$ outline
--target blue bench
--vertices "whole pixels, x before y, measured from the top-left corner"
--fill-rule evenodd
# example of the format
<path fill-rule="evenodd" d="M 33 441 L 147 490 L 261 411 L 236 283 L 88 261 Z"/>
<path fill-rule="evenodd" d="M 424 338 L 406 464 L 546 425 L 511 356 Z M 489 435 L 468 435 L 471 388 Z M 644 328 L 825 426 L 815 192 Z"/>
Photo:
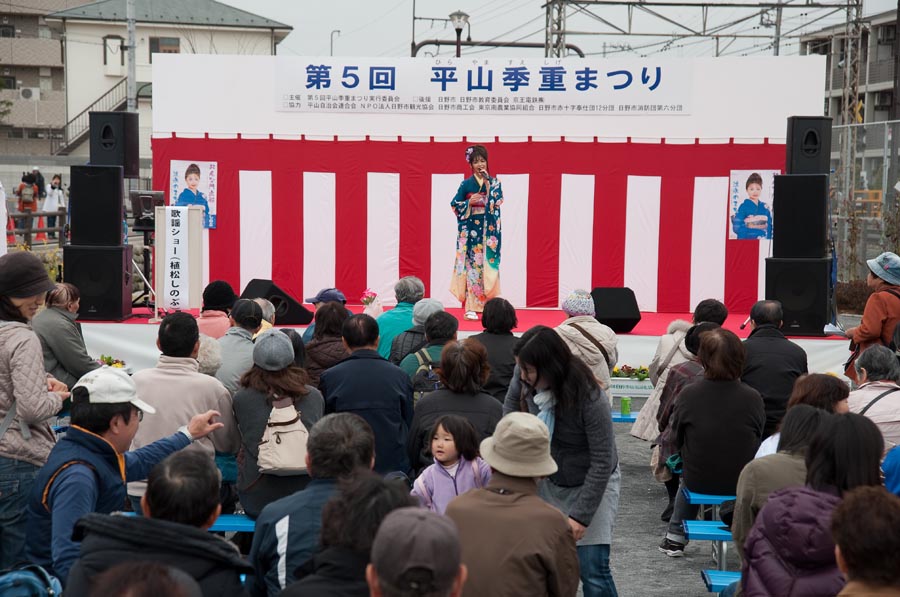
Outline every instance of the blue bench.
<path fill-rule="evenodd" d="M 684 487 L 682 490 L 688 503 L 696 505 L 712 505 L 716 506 L 720 505 L 724 502 L 737 499 L 735 495 L 718 495 L 704 494 L 695 492 L 691 492 L 688 488 Z"/>
<path fill-rule="evenodd" d="M 219 516 L 214 525 L 207 530 L 213 532 L 246 532 L 253 533 L 255 530 L 255 521 L 244 514 L 224 514 Z M 133 512 L 122 513 L 122 515 L 129 516 L 136 516 Z"/>
<path fill-rule="evenodd" d="M 728 542 L 732 541 L 732 534 L 722 522 L 717 520 L 710 521 L 700 520 L 685 520 L 683 524 L 685 536 L 688 540 L 706 540 L 712 542 L 713 557 L 717 564 L 720 570 L 724 571 L 727 564 Z"/>
<path fill-rule="evenodd" d="M 719 593 L 731 584 L 741 580 L 741 572 L 734 572 L 718 570 L 702 570 L 701 576 L 709 592 Z"/>
<path fill-rule="evenodd" d="M 637 412 L 632 412 L 624 416 L 620 411 L 612 411 L 612 421 L 615 423 L 634 423 L 637 418 Z"/>

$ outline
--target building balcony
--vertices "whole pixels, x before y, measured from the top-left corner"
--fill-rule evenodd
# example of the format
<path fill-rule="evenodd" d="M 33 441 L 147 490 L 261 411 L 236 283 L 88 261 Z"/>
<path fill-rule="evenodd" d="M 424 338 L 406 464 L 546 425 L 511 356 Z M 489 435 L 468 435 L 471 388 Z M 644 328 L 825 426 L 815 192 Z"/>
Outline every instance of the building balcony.
<path fill-rule="evenodd" d="M 42 67 L 63 67 L 60 40 L 33 38 L 0 38 L 0 64 L 7 65 Z"/>
<path fill-rule="evenodd" d="M 2 120 L 2 124 L 24 128 L 41 128 L 46 127 L 61 128 L 66 122 L 65 91 L 40 91 L 40 100 L 28 99 L 21 99 L 19 90 L 1 90 L 0 99 L 12 101 L 10 113 Z"/>

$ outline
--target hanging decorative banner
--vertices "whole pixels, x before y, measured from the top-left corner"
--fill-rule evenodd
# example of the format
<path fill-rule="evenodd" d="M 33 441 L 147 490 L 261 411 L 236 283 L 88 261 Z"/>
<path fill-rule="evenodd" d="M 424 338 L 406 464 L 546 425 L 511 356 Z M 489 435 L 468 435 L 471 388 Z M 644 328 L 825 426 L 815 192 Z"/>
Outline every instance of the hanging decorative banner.
<path fill-rule="evenodd" d="M 190 275 L 189 268 L 189 238 L 188 211 L 187 207 L 165 207 L 165 226 L 166 236 L 165 243 L 164 280 L 164 289 L 162 297 L 163 308 L 178 310 L 185 309 L 190 305 L 189 284 Z"/>
<path fill-rule="evenodd" d="M 275 81 L 276 110 L 290 112 L 485 114 L 494 115 L 646 115 L 650 114 L 689 115 L 693 75 L 692 62 L 687 60 L 627 59 L 576 60 L 556 58 L 540 59 L 471 59 L 449 58 L 420 59 L 406 58 L 375 59 L 371 58 L 315 58 L 278 56 Z"/>
<path fill-rule="evenodd" d="M 170 167 L 170 195 L 173 205 L 182 207 L 197 205 L 204 208 L 204 215 L 203 224 L 204 228 L 217 228 L 217 178 L 218 164 L 214 162 L 181 160 L 172 160 Z"/>

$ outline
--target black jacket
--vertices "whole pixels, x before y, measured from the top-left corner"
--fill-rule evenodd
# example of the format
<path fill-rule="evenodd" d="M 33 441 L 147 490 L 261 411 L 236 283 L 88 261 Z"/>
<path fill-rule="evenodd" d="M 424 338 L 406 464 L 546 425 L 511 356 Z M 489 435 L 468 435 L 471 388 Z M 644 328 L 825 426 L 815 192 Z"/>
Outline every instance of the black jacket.
<path fill-rule="evenodd" d="M 439 389 L 425 395 L 416 405 L 407 447 L 411 465 L 417 473 L 434 463 L 430 450 L 432 428 L 437 420 L 444 415 L 459 415 L 470 421 L 479 433 L 479 441 L 491 436 L 503 414 L 502 405 L 490 395 L 482 392 L 474 395 L 455 393 L 448 389 Z"/>
<path fill-rule="evenodd" d="M 352 412 L 366 420 L 372 428 L 375 438 L 375 471 L 384 474 L 394 471 L 409 472 L 409 463 L 406 450 L 407 438 L 413 415 L 413 394 L 410 378 L 402 369 L 390 363 L 375 350 L 361 349 L 321 374 L 319 389 L 325 398 L 325 413 Z"/>
<path fill-rule="evenodd" d="M 80 557 L 70 570 L 65 592 L 73 596 L 90 594 L 90 583 L 95 576 L 118 564 L 128 561 L 149 560 L 180 569 L 195 579 L 200 585 L 205 597 L 226 597 L 248 595 L 240 578 L 240 574 L 251 574 L 253 569 L 240 555 L 236 547 L 222 538 L 207 531 L 181 524 L 151 518 L 115 516 L 91 513 L 79 520 L 75 527 L 74 538 L 82 541 Z"/>
<path fill-rule="evenodd" d="M 339 547 L 328 547 L 314 555 L 310 561 L 298 571 L 298 575 L 309 567 L 309 574 L 289 586 L 281 593 L 282 597 L 368 597 L 370 593 L 365 576 L 365 572 L 369 559 L 366 554 L 361 555 L 348 549 Z"/>
<path fill-rule="evenodd" d="M 514 345 L 520 340 L 511 333 L 505 334 L 499 334 L 485 332 L 470 336 L 484 345 L 487 351 L 490 370 L 489 378 L 484 387 L 484 391 L 493 396 L 502 403 L 506 395 L 515 367 L 515 358 L 513 354 Z"/>
<path fill-rule="evenodd" d="M 392 363 L 399 366 L 400 362 L 408 355 L 413 353 L 424 347 L 427 343 L 424 330 L 424 325 L 414 325 L 413 327 L 397 335 L 392 342 L 389 360 Z"/>
<path fill-rule="evenodd" d="M 786 406 L 796 380 L 799 376 L 808 372 L 807 356 L 804 350 L 786 338 L 782 332 L 773 325 L 765 324 L 755 328 L 744 342 L 746 356 L 742 377 L 742 381 L 758 391 L 764 402 L 766 417 L 763 439 L 775 432 L 778 424 L 785 414 Z"/>

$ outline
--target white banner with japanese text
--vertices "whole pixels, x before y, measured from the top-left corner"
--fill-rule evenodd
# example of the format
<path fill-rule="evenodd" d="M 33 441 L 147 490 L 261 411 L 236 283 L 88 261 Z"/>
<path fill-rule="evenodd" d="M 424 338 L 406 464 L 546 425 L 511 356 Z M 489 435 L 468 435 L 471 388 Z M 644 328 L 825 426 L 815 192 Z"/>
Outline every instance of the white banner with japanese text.
<path fill-rule="evenodd" d="M 398 114 L 402 113 L 518 115 L 687 115 L 691 113 L 693 64 L 690 60 L 635 59 L 629 58 L 596 60 L 496 58 L 473 59 L 445 58 L 424 59 L 402 58 L 310 58 L 279 55 L 275 82 L 275 110 L 283 112 Z"/>
<path fill-rule="evenodd" d="M 163 263 L 164 271 L 164 286 L 162 300 L 162 308 L 179 310 L 188 308 L 190 301 L 189 283 L 190 278 L 189 263 L 189 241 L 188 208 L 175 206 L 165 207 L 165 259 Z"/>

